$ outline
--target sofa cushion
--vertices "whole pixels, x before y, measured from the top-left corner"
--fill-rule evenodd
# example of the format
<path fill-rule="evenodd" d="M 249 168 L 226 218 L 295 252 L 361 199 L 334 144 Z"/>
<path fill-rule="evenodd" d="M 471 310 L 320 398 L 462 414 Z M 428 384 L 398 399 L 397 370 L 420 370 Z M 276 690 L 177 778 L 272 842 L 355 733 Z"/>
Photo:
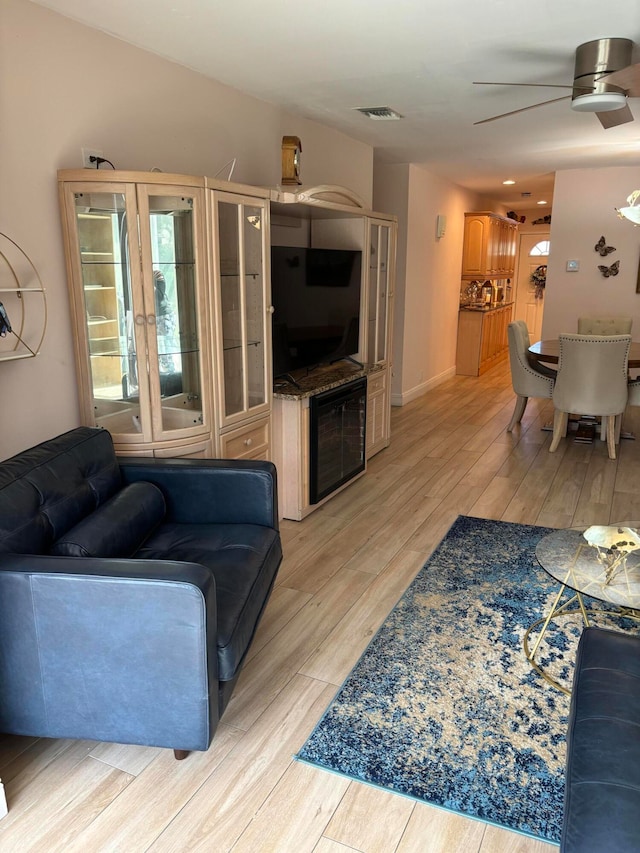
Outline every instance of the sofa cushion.
<path fill-rule="evenodd" d="M 201 564 L 211 569 L 215 577 L 218 627 L 217 636 L 219 679 L 223 681 L 232 679 L 237 673 L 251 642 L 282 557 L 279 535 L 275 529 L 249 524 L 184 524 L 170 523 L 161 525 L 135 555 L 136 558 L 181 560 Z"/>
<path fill-rule="evenodd" d="M 151 483 L 141 481 L 127 486 L 95 510 L 56 542 L 51 549 L 51 554 L 61 556 L 84 557 L 128 557 L 135 553 L 165 516 L 165 502 L 161 490 Z"/>
<path fill-rule="evenodd" d="M 82 519 L 121 488 L 121 476 L 110 434 L 106 430 L 84 427 L 80 427 L 44 442 L 2 462 L 0 469 L 0 553 L 44 554 L 48 552 L 52 544 Z"/>

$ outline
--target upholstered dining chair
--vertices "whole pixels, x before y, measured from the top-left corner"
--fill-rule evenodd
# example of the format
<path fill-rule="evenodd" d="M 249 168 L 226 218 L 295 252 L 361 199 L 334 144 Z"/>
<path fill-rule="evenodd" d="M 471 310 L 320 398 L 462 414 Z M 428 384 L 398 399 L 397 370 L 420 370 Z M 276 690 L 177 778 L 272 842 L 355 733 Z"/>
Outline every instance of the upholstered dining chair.
<path fill-rule="evenodd" d="M 529 397 L 542 397 L 551 398 L 556 372 L 542 364 L 533 366 L 528 357 L 529 335 L 527 326 L 524 321 L 519 320 L 511 322 L 508 326 L 508 338 L 512 385 L 517 397 L 512 417 L 506 432 L 511 432 L 516 424 L 520 423 L 525 411 Z"/>
<path fill-rule="evenodd" d="M 631 333 L 632 325 L 633 321 L 631 317 L 578 317 L 578 334 L 585 335 L 626 335 Z"/>
<path fill-rule="evenodd" d="M 635 379 L 628 382 L 628 405 L 640 406 L 640 379 Z"/>
<path fill-rule="evenodd" d="M 616 459 L 615 443 L 619 436 L 619 427 L 628 399 L 628 363 L 631 335 L 620 335 L 608 336 L 559 334 L 560 351 L 558 372 L 552 395 L 555 407 L 553 437 L 549 450 L 553 453 L 557 448 L 561 438 L 566 435 L 569 413 L 601 416 L 604 429 L 606 421 L 606 435 L 609 458 Z"/>

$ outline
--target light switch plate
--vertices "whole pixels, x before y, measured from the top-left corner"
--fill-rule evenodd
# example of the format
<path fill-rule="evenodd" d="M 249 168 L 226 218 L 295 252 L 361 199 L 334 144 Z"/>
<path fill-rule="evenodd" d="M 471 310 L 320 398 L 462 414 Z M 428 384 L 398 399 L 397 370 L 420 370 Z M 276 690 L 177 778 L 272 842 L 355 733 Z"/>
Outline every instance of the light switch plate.
<path fill-rule="evenodd" d="M 566 263 L 566 271 L 571 272 L 578 271 L 579 269 L 579 261 L 577 260 L 568 260 Z"/>

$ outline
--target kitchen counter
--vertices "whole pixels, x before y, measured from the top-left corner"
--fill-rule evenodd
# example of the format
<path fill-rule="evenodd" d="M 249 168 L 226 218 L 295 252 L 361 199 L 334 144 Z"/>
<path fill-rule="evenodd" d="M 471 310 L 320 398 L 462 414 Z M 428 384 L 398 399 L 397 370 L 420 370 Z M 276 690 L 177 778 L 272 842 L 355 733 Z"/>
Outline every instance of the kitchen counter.
<path fill-rule="evenodd" d="M 515 303 L 512 301 L 507 302 L 504 301 L 500 302 L 492 302 L 488 304 L 461 304 L 459 311 L 468 311 L 481 312 L 485 313 L 510 306 Z"/>

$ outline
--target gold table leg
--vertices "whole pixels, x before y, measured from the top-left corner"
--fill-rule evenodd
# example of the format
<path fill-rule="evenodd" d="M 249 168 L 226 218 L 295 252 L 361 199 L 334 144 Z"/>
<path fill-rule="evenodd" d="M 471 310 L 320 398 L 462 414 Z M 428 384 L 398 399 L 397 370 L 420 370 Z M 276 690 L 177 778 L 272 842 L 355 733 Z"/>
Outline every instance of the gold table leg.
<path fill-rule="evenodd" d="M 570 695 L 571 691 L 549 675 L 535 662 L 535 656 L 541 641 L 548 629 L 550 623 L 555 617 L 569 613 L 580 612 L 585 626 L 590 627 L 589 618 L 580 593 L 575 591 L 573 596 L 560 606 L 560 601 L 566 589 L 570 575 L 569 571 L 555 598 L 547 616 L 534 622 L 527 630 L 523 638 L 523 645 L 526 657 L 536 671 L 551 685 L 565 694 Z M 529 649 L 529 636 L 540 624 L 542 627 L 532 650 Z M 570 606 L 577 600 L 579 609 L 569 610 Z"/>

